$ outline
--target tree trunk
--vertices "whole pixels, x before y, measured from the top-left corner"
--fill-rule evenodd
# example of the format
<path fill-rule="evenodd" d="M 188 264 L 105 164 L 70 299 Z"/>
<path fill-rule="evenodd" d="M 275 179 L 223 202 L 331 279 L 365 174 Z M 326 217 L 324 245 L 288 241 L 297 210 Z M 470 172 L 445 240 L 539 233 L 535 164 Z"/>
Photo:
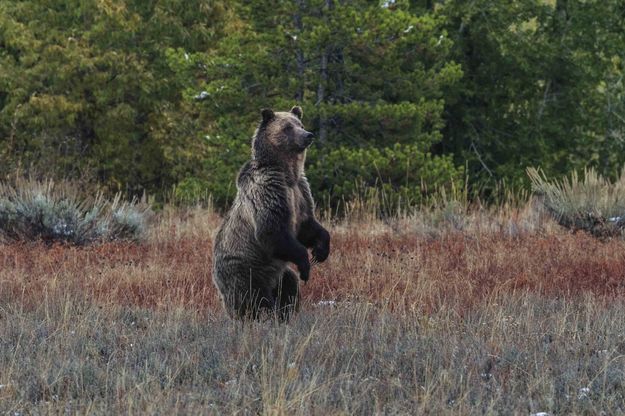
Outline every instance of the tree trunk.
<path fill-rule="evenodd" d="M 316 106 L 322 106 L 326 98 L 325 93 L 325 87 L 327 83 L 328 75 L 327 71 L 328 57 L 328 53 L 327 48 L 324 48 L 321 53 L 320 71 L 320 75 L 319 80 L 317 91 L 317 99 Z M 327 136 L 327 123 L 326 116 L 322 110 L 319 114 L 319 141 L 322 145 L 325 141 Z"/>
<path fill-rule="evenodd" d="M 322 45 L 320 53 L 320 70 L 318 83 L 316 104 L 318 107 L 323 105 L 327 99 L 326 94 L 326 89 L 328 77 L 328 61 L 329 47 L 326 45 Z M 325 142 L 327 137 L 327 119 L 323 110 L 319 112 L 319 142 L 322 146 Z M 332 8 L 332 0 L 326 0 L 324 9 L 325 13 L 324 20 L 327 24 L 327 12 Z"/>
<path fill-rule="evenodd" d="M 303 0 L 296 0 L 296 11 L 294 15 L 294 23 L 296 30 L 297 39 L 294 39 L 295 45 L 296 63 L 296 67 L 298 83 L 295 95 L 295 98 L 298 103 L 302 103 L 304 99 L 305 89 L 305 57 L 302 48 L 300 47 L 301 37 L 303 30 L 302 18 L 303 10 Z"/>

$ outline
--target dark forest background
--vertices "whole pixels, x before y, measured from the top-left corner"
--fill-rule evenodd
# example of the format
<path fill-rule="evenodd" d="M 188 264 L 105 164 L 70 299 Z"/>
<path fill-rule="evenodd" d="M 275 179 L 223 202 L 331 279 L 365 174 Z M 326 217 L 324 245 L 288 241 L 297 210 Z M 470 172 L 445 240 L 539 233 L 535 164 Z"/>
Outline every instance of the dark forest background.
<path fill-rule="evenodd" d="M 334 205 L 375 188 L 410 204 L 417 204 L 439 189 L 465 186 L 470 196 L 491 199 L 499 188 L 522 189 L 528 186 L 527 166 L 541 167 L 548 175 L 560 175 L 589 166 L 608 176 L 616 177 L 625 161 L 625 87 L 623 81 L 625 46 L 625 4 L 622 0 L 398 1 L 322 0 L 266 1 L 134 0 L 3 0 L 0 4 L 0 177 L 39 176 L 86 181 L 109 191 L 138 195 L 147 193 L 162 201 L 174 192 L 180 202 L 210 195 L 221 208 L 235 195 L 234 178 L 240 165 L 250 156 L 249 143 L 263 106 L 283 110 L 297 103 L 303 106 L 305 124 L 318 137 L 309 153 L 307 172 L 318 200 Z"/>

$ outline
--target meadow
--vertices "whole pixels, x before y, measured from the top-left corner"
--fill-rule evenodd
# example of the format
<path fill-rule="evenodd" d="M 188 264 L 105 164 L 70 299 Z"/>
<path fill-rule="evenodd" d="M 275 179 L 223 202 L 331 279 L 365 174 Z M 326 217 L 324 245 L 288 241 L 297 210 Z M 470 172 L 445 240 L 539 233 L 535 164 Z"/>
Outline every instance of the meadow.
<path fill-rule="evenodd" d="M 517 208 L 477 209 L 463 215 L 426 211 L 382 221 L 367 215 L 325 221 L 333 236 L 330 260 L 313 268 L 310 281 L 302 286 L 303 303 L 300 313 L 287 325 L 272 321 L 241 323 L 226 318 L 211 280 L 211 238 L 221 218 L 209 209 L 167 210 L 155 217 L 148 236 L 142 243 L 111 242 L 82 247 L 39 243 L 6 243 L 0 246 L 0 413 L 13 415 L 40 414 L 198 414 L 325 415 L 370 414 L 621 414 L 625 412 L 625 244 L 622 239 L 599 240 L 582 232 L 570 233 L 528 204 Z"/>

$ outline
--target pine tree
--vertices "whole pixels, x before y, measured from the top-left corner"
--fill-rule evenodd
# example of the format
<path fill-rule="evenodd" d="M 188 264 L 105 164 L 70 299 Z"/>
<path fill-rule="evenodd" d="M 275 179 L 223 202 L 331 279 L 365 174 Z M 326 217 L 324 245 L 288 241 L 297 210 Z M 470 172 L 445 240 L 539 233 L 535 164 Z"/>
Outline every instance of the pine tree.
<path fill-rule="evenodd" d="M 170 0 L 154 1 L 125 0 L 113 2 L 100 0 L 72 1 L 49 0 L 44 2 L 7 0 L 0 5 L 0 137 L 8 139 L 0 142 L 0 173 L 4 176 L 18 168 L 21 173 L 55 177 L 93 179 L 114 191 L 121 190 L 136 194 L 144 190 L 161 191 L 201 166 L 204 147 L 196 134 L 194 114 L 188 111 L 189 105 L 182 98 L 183 85 L 167 62 L 168 48 L 184 48 L 190 53 L 207 50 L 220 35 L 228 12 L 220 2 Z"/>
<path fill-rule="evenodd" d="M 393 8 L 366 1 L 300 0 L 278 2 L 270 8 L 261 1 L 242 2 L 238 6 L 242 29 L 223 40 L 214 53 L 205 57 L 206 75 L 194 88 L 207 94 L 201 105 L 216 121 L 206 132 L 213 154 L 221 156 L 217 162 L 211 157 L 212 192 L 224 202 L 234 191 L 225 185 L 231 182 L 240 162 L 249 156 L 249 140 L 261 107 L 269 106 L 283 110 L 297 103 L 305 108 L 305 124 L 317 135 L 314 147 L 309 154 L 308 173 L 317 194 L 334 203 L 354 195 L 357 189 L 382 186 L 412 202 L 419 202 L 424 194 L 423 182 L 431 189 L 449 184 L 458 178 L 460 171 L 453 165 L 449 156 L 432 155 L 432 147 L 441 140 L 443 96 L 456 87 L 462 71 L 447 57 L 451 44 L 439 21 L 430 13 L 415 14 L 409 11 L 407 5 L 396 3 Z"/>
<path fill-rule="evenodd" d="M 518 186 L 527 186 L 526 166 L 541 166 L 548 175 L 561 174 L 590 165 L 598 167 L 600 172 L 616 175 L 625 161 L 621 137 L 625 127 L 625 119 L 619 101 L 623 97 L 622 70 L 625 21 L 621 1 L 579 2 L 560 0 L 520 0 L 500 2 L 481 0 L 470 2 L 452 0 L 437 9 L 454 41 L 453 56 L 462 66 L 464 74 L 462 89 L 457 97 L 448 97 L 446 111 L 447 126 L 444 131 L 443 152 L 455 154 L 457 163 L 467 161 L 469 178 L 474 187 L 488 193 L 502 180 Z"/>

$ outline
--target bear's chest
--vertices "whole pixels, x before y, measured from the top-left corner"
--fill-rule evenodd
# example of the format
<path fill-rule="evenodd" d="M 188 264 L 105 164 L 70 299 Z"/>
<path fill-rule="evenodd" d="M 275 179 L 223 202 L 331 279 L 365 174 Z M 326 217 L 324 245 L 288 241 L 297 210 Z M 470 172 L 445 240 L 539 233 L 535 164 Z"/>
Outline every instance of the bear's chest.
<path fill-rule="evenodd" d="M 290 216 L 290 228 L 296 235 L 299 230 L 299 226 L 305 219 L 305 208 L 303 195 L 299 187 L 295 186 L 295 187 L 288 187 L 287 197 L 289 206 Z"/>

